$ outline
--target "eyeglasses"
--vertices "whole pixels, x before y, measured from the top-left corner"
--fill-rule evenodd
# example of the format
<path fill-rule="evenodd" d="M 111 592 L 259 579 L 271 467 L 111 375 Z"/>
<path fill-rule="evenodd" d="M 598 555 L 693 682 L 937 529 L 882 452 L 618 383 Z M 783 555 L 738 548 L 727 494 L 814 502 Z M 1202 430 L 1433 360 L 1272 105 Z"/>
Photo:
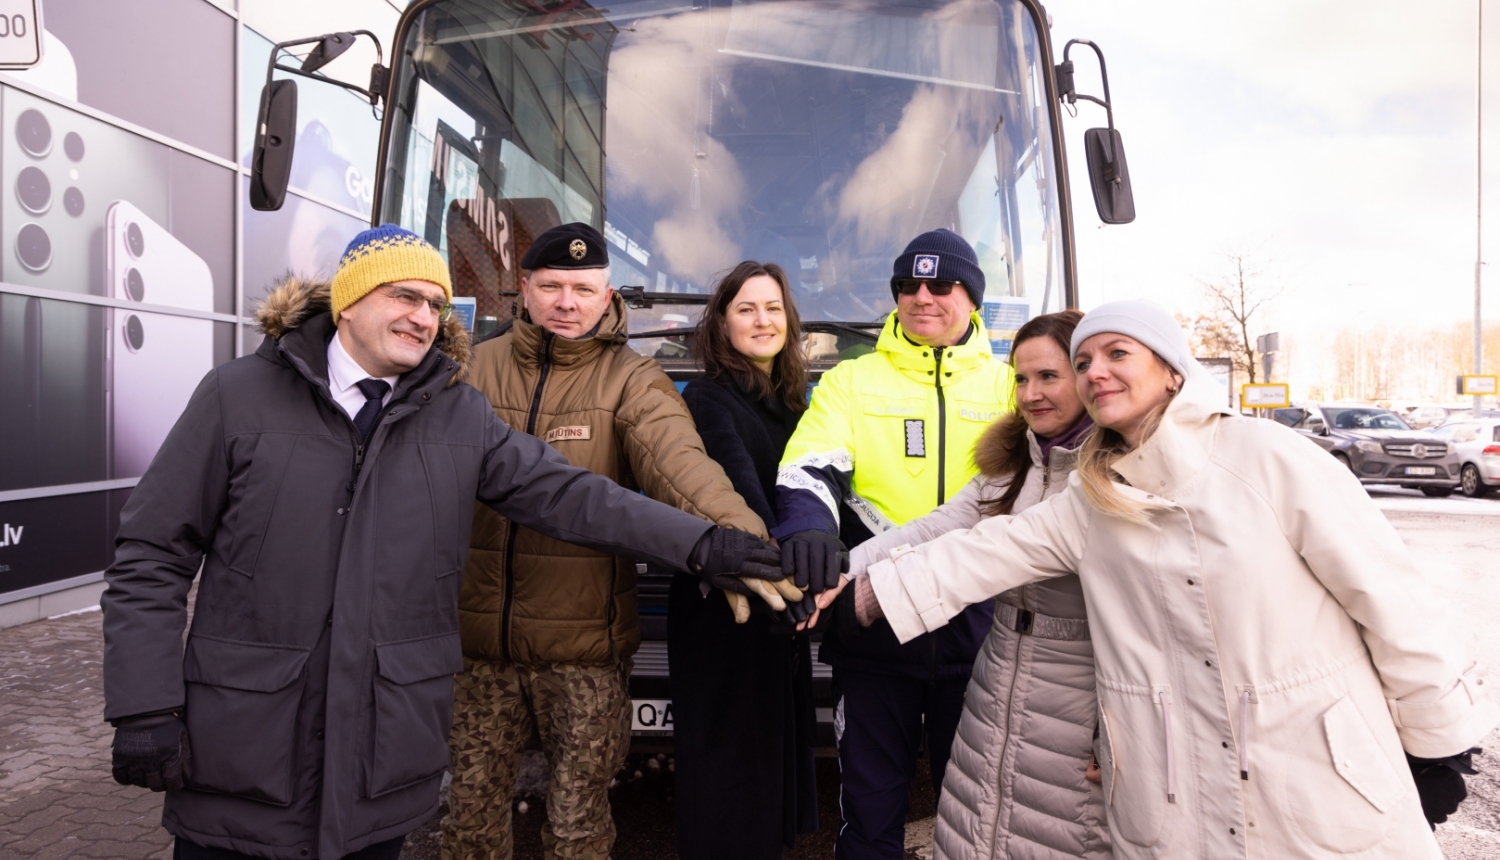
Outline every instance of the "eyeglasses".
<path fill-rule="evenodd" d="M 392 285 L 383 285 L 384 292 L 389 298 L 406 308 L 408 313 L 416 310 L 424 304 L 430 309 L 435 317 L 441 321 L 446 321 L 451 317 L 453 309 L 452 305 L 444 301 L 431 299 L 416 291 L 409 288 Z"/>
<path fill-rule="evenodd" d="M 962 288 L 962 282 L 949 280 L 921 279 L 900 279 L 895 282 L 896 290 L 900 295 L 915 296 L 925 283 L 930 294 L 934 296 L 947 296 L 956 288 Z"/>

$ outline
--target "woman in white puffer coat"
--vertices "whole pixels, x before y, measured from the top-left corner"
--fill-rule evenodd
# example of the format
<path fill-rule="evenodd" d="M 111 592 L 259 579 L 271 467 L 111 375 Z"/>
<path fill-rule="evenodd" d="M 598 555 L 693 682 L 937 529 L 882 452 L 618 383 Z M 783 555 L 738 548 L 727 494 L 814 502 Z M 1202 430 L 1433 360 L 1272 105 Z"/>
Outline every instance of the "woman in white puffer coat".
<path fill-rule="evenodd" d="M 934 838 L 935 860 L 1060 860 L 1064 858 L 1110 859 L 1102 789 L 1085 775 L 1092 760 L 1097 721 L 1093 655 L 1081 584 L 1076 576 L 1064 576 L 1015 588 L 995 598 L 995 623 L 977 657 L 939 801 Z M 878 535 L 851 551 L 851 565 L 857 570 L 885 558 L 899 545 L 923 543 L 951 530 L 971 528 L 987 516 L 1017 514 L 1067 487 L 1079 445 L 1093 425 L 1076 393 L 1068 348 L 1081 313 L 1066 311 L 1033 318 L 1016 333 L 1011 358 L 1016 380 L 1016 411 L 995 423 L 980 440 L 973 454 L 981 474 L 933 513 Z"/>
<path fill-rule="evenodd" d="M 1072 354 L 1080 396 L 1096 423 L 1068 489 L 1014 517 L 992 517 L 914 548 L 899 547 L 843 591 L 860 620 L 884 615 L 903 640 L 939 626 L 963 607 L 1027 583 L 1077 573 L 1082 581 L 1096 653 L 1101 725 L 1099 752 L 1112 846 L 1117 857 L 1161 860 L 1360 857 L 1364 860 L 1440 860 L 1430 822 L 1443 820 L 1462 800 L 1471 747 L 1500 721 L 1482 669 L 1454 649 L 1429 587 L 1397 534 L 1352 475 L 1319 448 L 1275 422 L 1242 417 L 1225 408 L 1223 391 L 1192 357 L 1182 330 L 1163 309 L 1147 302 L 1117 302 L 1094 309 L 1074 333 Z"/>

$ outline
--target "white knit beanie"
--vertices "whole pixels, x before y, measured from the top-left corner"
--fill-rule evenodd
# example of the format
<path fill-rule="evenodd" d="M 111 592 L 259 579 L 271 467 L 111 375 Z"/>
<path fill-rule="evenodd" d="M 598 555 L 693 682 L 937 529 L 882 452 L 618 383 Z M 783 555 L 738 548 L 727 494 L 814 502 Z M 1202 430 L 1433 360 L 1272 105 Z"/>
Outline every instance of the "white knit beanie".
<path fill-rule="evenodd" d="M 1146 345 L 1185 378 L 1203 372 L 1203 368 L 1192 355 L 1186 334 L 1178 323 L 1164 308 L 1149 300 L 1127 300 L 1107 303 L 1087 312 L 1073 333 L 1070 346 L 1070 357 L 1076 359 L 1078 348 L 1082 342 L 1095 335 L 1103 333 L 1124 334 Z"/>

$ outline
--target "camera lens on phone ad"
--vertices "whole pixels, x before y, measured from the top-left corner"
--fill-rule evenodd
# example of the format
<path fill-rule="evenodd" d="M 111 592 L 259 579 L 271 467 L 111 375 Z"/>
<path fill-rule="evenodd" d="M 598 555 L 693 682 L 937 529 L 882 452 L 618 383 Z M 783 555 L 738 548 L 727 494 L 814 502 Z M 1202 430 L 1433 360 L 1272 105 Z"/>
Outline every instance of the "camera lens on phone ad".
<path fill-rule="evenodd" d="M 50 182 L 45 174 L 36 166 L 28 166 L 19 172 L 16 188 L 18 198 L 22 206 L 30 213 L 39 215 L 50 209 L 51 197 Z"/>
<path fill-rule="evenodd" d="M 131 255 L 136 258 L 140 258 L 144 251 L 144 237 L 141 228 L 135 222 L 128 225 L 126 233 L 126 244 Z"/>
<path fill-rule="evenodd" d="M 81 161 L 85 153 L 85 147 L 83 139 L 77 132 L 68 132 L 64 138 L 64 151 L 67 157 L 72 161 L 77 162 Z"/>
<path fill-rule="evenodd" d="M 24 151 L 36 158 L 45 157 L 50 151 L 52 140 L 52 131 L 50 123 L 42 113 L 35 109 L 27 109 L 18 116 L 16 128 L 17 141 Z"/>
<path fill-rule="evenodd" d="M 84 212 L 84 196 L 80 189 L 75 187 L 71 187 L 65 190 L 63 199 L 65 211 L 71 216 L 78 217 Z"/>
<path fill-rule="evenodd" d="M 127 271 L 125 286 L 127 296 L 132 300 L 138 302 L 144 302 L 144 283 L 143 278 L 137 269 L 132 268 Z"/>
<path fill-rule="evenodd" d="M 39 225 L 32 223 L 23 226 L 18 232 L 16 240 L 16 255 L 24 267 L 34 272 L 44 271 L 52 261 L 51 241 L 46 231 Z"/>
<path fill-rule="evenodd" d="M 142 348 L 144 340 L 144 333 L 142 321 L 138 316 L 132 314 L 127 317 L 123 332 L 127 347 L 133 352 L 137 352 Z"/>

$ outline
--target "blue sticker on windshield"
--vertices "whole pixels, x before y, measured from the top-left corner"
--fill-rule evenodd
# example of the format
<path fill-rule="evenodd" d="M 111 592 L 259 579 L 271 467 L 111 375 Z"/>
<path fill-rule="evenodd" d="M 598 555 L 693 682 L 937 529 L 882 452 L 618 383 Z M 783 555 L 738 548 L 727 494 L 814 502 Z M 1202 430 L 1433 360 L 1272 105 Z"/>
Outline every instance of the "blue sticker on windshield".
<path fill-rule="evenodd" d="M 939 255 L 916 255 L 913 267 L 913 277 L 924 278 L 931 278 L 937 273 L 939 260 Z"/>

